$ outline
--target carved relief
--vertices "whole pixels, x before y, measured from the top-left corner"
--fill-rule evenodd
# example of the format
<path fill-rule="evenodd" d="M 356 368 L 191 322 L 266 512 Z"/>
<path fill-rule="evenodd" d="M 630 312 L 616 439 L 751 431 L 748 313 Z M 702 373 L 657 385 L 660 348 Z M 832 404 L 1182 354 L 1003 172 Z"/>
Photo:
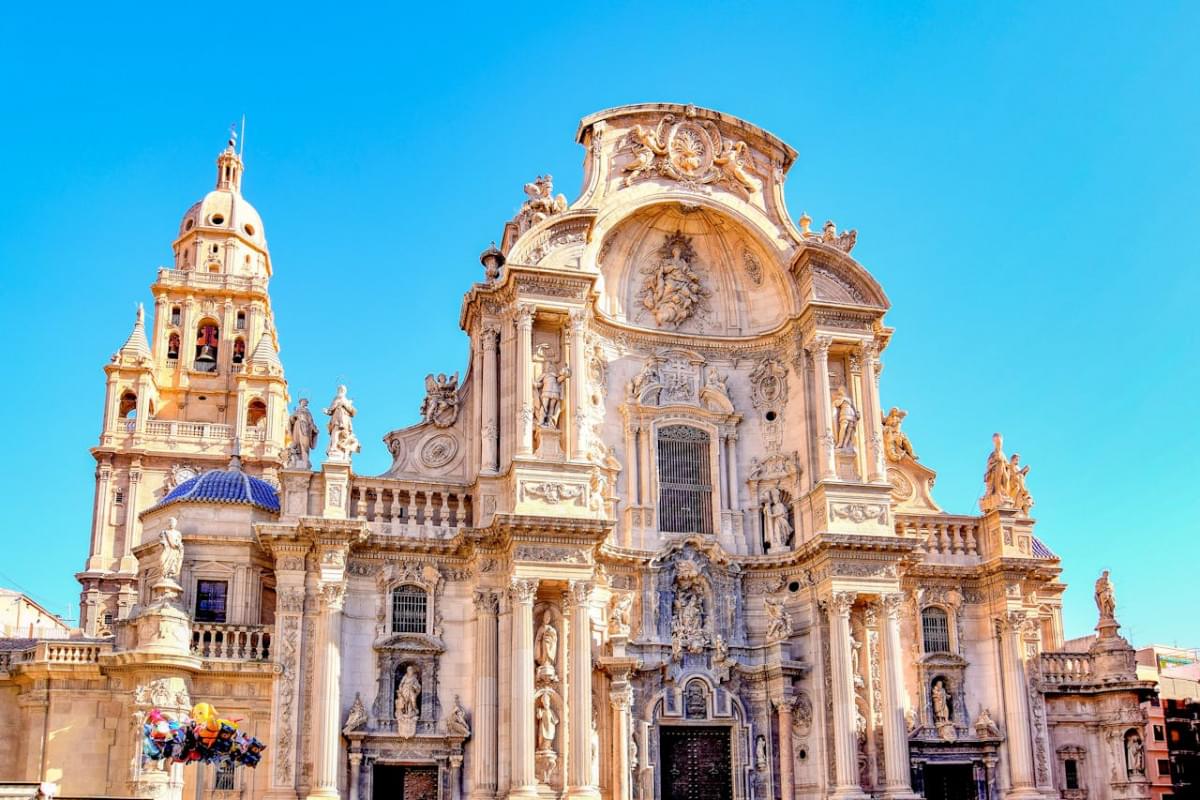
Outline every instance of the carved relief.
<path fill-rule="evenodd" d="M 749 249 L 744 247 L 742 251 L 742 257 L 743 265 L 747 275 L 755 286 L 762 284 L 763 276 L 761 264 L 756 256 Z"/>
<path fill-rule="evenodd" d="M 624 185 L 628 186 L 641 177 L 650 177 L 655 174 L 693 186 L 714 183 L 737 187 L 750 193 L 758 192 L 758 182 L 749 174 L 753 169 L 746 144 L 742 141 L 724 139 L 713 121 L 677 120 L 676 116 L 668 114 L 653 128 L 636 124 L 629 134 L 629 142 L 633 152 L 633 159 L 624 166 Z"/>
<path fill-rule="evenodd" d="M 712 292 L 704 285 L 702 272 L 696 262 L 696 253 L 689 238 L 678 231 L 665 239 L 664 243 L 655 254 L 659 257 L 655 263 L 642 268 L 643 281 L 637 297 L 642 307 L 650 312 L 658 327 L 676 328 L 694 316 L 705 314 L 708 310 L 708 299 Z"/>
<path fill-rule="evenodd" d="M 458 383 L 459 376 L 456 371 L 449 379 L 445 374 L 427 375 L 425 380 L 426 396 L 421 405 L 420 413 L 424 421 L 438 428 L 448 428 L 458 419 L 459 409 Z"/>
<path fill-rule="evenodd" d="M 419 451 L 419 458 L 424 465 L 432 469 L 444 467 L 454 459 L 458 452 L 458 442 L 454 437 L 448 434 L 438 434 L 428 439 L 421 447 Z"/>
<path fill-rule="evenodd" d="M 575 506 L 584 506 L 586 487 L 582 485 L 553 482 L 525 482 L 521 484 L 522 500 L 534 499 L 553 505 L 572 500 Z"/>
<path fill-rule="evenodd" d="M 566 210 L 568 206 L 565 196 L 561 194 L 553 195 L 553 175 L 547 174 L 536 178 L 533 182 L 525 184 L 523 188 L 527 198 L 513 221 L 518 235 L 523 233 L 542 220 Z"/>
<path fill-rule="evenodd" d="M 774 358 L 767 358 L 758 364 L 750 374 L 751 388 L 751 399 L 755 409 L 777 409 L 786 404 L 788 393 L 787 380 L 787 368 L 782 362 Z"/>
<path fill-rule="evenodd" d="M 881 504 L 855 503 L 835 503 L 830 505 L 831 514 L 836 518 L 847 519 L 857 524 L 869 520 L 873 520 L 883 524 L 887 524 L 888 512 L 888 506 Z"/>

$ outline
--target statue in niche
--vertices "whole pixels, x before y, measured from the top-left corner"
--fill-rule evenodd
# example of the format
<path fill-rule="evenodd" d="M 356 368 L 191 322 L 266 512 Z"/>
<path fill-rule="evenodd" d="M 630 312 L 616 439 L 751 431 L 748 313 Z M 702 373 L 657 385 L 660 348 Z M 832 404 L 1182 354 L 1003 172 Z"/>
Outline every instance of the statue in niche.
<path fill-rule="evenodd" d="M 789 520 L 789 507 L 784 501 L 782 489 L 775 487 L 768 490 L 766 497 L 763 502 L 763 511 L 766 543 L 773 554 L 787 549 L 792 540 L 793 528 Z"/>
<path fill-rule="evenodd" d="M 1109 577 L 1110 571 L 1105 569 L 1095 583 L 1094 596 L 1101 620 L 1111 620 L 1115 618 L 1115 593 Z"/>
<path fill-rule="evenodd" d="M 673 660 L 680 661 L 684 650 L 693 654 L 700 654 L 708 644 L 708 639 L 705 629 L 705 607 L 703 593 L 703 579 L 698 568 L 690 561 L 682 561 L 678 564 L 675 579 L 675 589 L 672 607 L 671 635 Z"/>
<path fill-rule="evenodd" d="M 168 528 L 160 532 L 159 540 L 161 545 L 160 562 L 161 575 L 164 580 L 175 581 L 180 577 L 182 569 L 184 549 L 181 532 L 177 529 L 177 520 L 174 516 L 168 519 Z"/>
<path fill-rule="evenodd" d="M 419 715 L 419 709 L 421 689 L 421 683 L 417 669 L 415 665 L 408 665 L 404 675 L 397 688 L 395 698 L 396 718 L 415 720 Z"/>
<path fill-rule="evenodd" d="M 885 455 L 890 462 L 901 462 L 905 456 L 918 461 L 908 436 L 900 428 L 903 419 L 907 416 L 906 412 L 894 406 L 883 419 L 883 440 Z"/>
<path fill-rule="evenodd" d="M 536 635 L 534 645 L 534 654 L 538 677 L 550 681 L 556 680 L 556 672 L 555 668 L 559 635 L 552 623 L 552 614 L 548 611 L 543 614 L 543 621 Z"/>
<path fill-rule="evenodd" d="M 993 500 L 995 505 L 1006 504 L 1011 504 L 1010 475 L 1009 462 L 1003 452 L 1003 436 L 999 433 L 994 433 L 992 438 L 994 447 L 993 452 L 989 454 L 984 476 L 985 492 L 981 506 L 985 501 Z"/>
<path fill-rule="evenodd" d="M 455 695 L 452 711 L 446 722 L 446 728 L 448 733 L 458 736 L 467 737 L 470 735 L 470 727 L 466 718 L 466 712 L 461 703 L 459 696 Z"/>
<path fill-rule="evenodd" d="M 758 771 L 763 772 L 767 771 L 769 764 L 767 745 L 764 735 L 757 735 L 755 743 L 755 766 Z"/>
<path fill-rule="evenodd" d="M 658 326 L 676 328 L 706 306 L 710 291 L 703 286 L 700 276 L 694 267 L 696 254 L 689 238 L 678 231 L 668 237 L 658 251 L 658 261 L 652 265 L 642 269 L 644 277 L 638 296 L 643 307 L 651 312 Z"/>
<path fill-rule="evenodd" d="M 438 428 L 446 428 L 454 424 L 459 414 L 459 406 L 458 387 L 459 375 L 456 371 L 452 376 L 448 377 L 443 373 L 435 376 L 431 373 L 425 378 L 426 395 L 419 410 L 424 421 Z"/>
<path fill-rule="evenodd" d="M 1125 744 L 1128 772 L 1133 775 L 1145 775 L 1145 756 L 1143 742 L 1140 736 L 1136 732 L 1132 732 L 1125 738 Z"/>
<path fill-rule="evenodd" d="M 764 597 L 764 605 L 767 615 L 766 641 L 772 643 L 786 640 L 792 635 L 793 629 L 791 618 L 785 608 L 785 601 L 781 598 Z"/>
<path fill-rule="evenodd" d="M 854 437 L 859 418 L 859 414 L 847 392 L 844 386 L 839 385 L 833 392 L 832 402 L 834 419 L 835 435 L 835 448 L 845 452 L 854 452 Z"/>
<path fill-rule="evenodd" d="M 703 683 L 698 680 L 690 681 L 684 691 L 684 713 L 685 719 L 707 719 L 707 696 Z"/>
<path fill-rule="evenodd" d="M 732 669 L 737 663 L 730 658 L 728 645 L 723 637 L 719 634 L 714 637 L 713 644 L 712 666 L 713 676 L 717 683 L 723 683 L 729 680 Z"/>
<path fill-rule="evenodd" d="M 715 368 L 709 368 L 707 372 L 705 387 L 728 397 L 729 395 L 726 376 L 722 376 Z"/>
<path fill-rule="evenodd" d="M 360 693 L 356 693 L 355 699 L 347 715 L 343 728 L 343 733 L 347 733 L 360 730 L 364 728 L 368 721 L 368 716 L 363 703 Z"/>
<path fill-rule="evenodd" d="M 854 685 L 861 688 L 864 684 L 864 679 L 860 670 L 860 653 L 862 646 L 862 642 L 851 633 L 850 638 L 851 651 L 850 655 L 851 661 L 851 669 Z"/>
<path fill-rule="evenodd" d="M 1014 505 L 1027 515 L 1034 502 L 1026 486 L 1026 477 L 1030 470 L 1030 465 L 1020 466 L 1020 457 L 1018 453 L 1014 453 L 1011 457 L 1009 463 L 1009 473 L 1010 491 Z"/>
<path fill-rule="evenodd" d="M 631 614 L 633 599 L 632 593 L 622 593 L 613 596 L 610 606 L 609 621 L 609 631 L 611 635 L 629 636 L 631 627 Z"/>
<path fill-rule="evenodd" d="M 934 683 L 931 690 L 931 699 L 934 716 L 934 723 L 939 726 L 950 722 L 951 713 L 948 693 L 943 679 L 939 678 Z"/>
<path fill-rule="evenodd" d="M 554 741 L 556 735 L 559 718 L 552 706 L 550 693 L 542 693 L 536 712 L 536 719 L 538 723 L 538 750 L 553 750 Z"/>
<path fill-rule="evenodd" d="M 600 738 L 597 720 L 597 711 L 594 707 L 591 719 L 590 744 L 590 777 L 592 785 L 599 785 Z"/>
<path fill-rule="evenodd" d="M 330 439 L 326 454 L 330 460 L 349 462 L 350 454 L 360 452 L 361 446 L 354 433 L 352 420 L 356 413 L 352 401 L 347 397 L 345 385 L 339 385 L 334 399 L 323 412 L 330 417 L 328 428 Z"/>
<path fill-rule="evenodd" d="M 317 427 L 309 408 L 309 401 L 305 398 L 301 398 L 298 402 L 296 408 L 289 417 L 288 428 L 292 444 L 287 449 L 287 469 L 307 469 L 311 467 L 310 452 L 315 447 L 318 435 Z"/>
<path fill-rule="evenodd" d="M 559 367 L 551 363 L 550 345 L 544 343 L 539 345 L 533 360 L 541 365 L 541 373 L 535 380 L 533 385 L 537 407 L 535 411 L 535 420 L 541 428 L 557 428 L 561 411 L 565 382 L 571 374 L 570 368 L 564 365 Z"/>

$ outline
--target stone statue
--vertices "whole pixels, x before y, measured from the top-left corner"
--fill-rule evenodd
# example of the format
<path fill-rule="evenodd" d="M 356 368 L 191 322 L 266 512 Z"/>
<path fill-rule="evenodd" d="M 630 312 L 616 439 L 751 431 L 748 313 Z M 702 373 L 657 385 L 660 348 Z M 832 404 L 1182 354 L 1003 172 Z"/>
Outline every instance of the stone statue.
<path fill-rule="evenodd" d="M 543 614 L 543 622 L 536 635 L 534 645 L 534 654 L 538 675 L 549 680 L 554 680 L 556 675 L 555 668 L 559 635 L 552 623 L 552 615 L 548 611 Z"/>
<path fill-rule="evenodd" d="M 160 561 L 160 569 L 162 578 L 166 580 L 177 581 L 181 574 L 184 550 L 181 533 L 177 528 L 177 520 L 174 516 L 168 519 L 168 527 L 160 533 L 159 541 L 161 546 Z"/>
<path fill-rule="evenodd" d="M 693 654 L 700 654 L 708 644 L 708 637 L 705 628 L 704 580 L 699 570 L 693 562 L 684 560 L 678 563 L 674 582 L 675 589 L 672 607 L 671 635 L 673 660 L 680 661 L 684 650 Z"/>
<path fill-rule="evenodd" d="M 435 377 L 432 373 L 426 376 L 425 383 L 427 393 L 421 405 L 420 412 L 424 422 L 430 423 L 439 428 L 446 428 L 454 424 L 459 414 L 459 404 L 458 387 L 459 375 L 456 371 L 449 379 L 444 373 Z"/>
<path fill-rule="evenodd" d="M 559 719 L 551 704 L 551 698 L 549 693 L 542 693 L 540 703 L 536 710 L 536 717 L 538 724 L 538 750 L 552 750 L 556 734 Z"/>
<path fill-rule="evenodd" d="M 713 156 L 713 164 L 720 168 L 730 178 L 738 183 L 751 192 L 757 191 L 758 186 L 745 168 L 745 154 L 748 146 L 742 141 L 724 140 L 719 154 Z"/>
<path fill-rule="evenodd" d="M 991 716 L 989 709 L 983 708 L 975 721 L 974 726 L 977 738 L 1000 738 L 1000 733 L 998 726 Z"/>
<path fill-rule="evenodd" d="M 1115 593 L 1109 577 L 1110 571 L 1105 569 L 1095 583 L 1094 598 L 1101 620 L 1110 620 L 1115 618 Z"/>
<path fill-rule="evenodd" d="M 1144 775 L 1145 771 L 1145 757 L 1143 743 L 1141 737 L 1135 733 L 1126 737 L 1125 743 L 1128 771 L 1134 775 Z"/>
<path fill-rule="evenodd" d="M 661 362 L 657 357 L 651 357 L 645 363 L 637 375 L 629 382 L 628 393 L 631 399 L 640 402 L 644 400 L 642 396 L 645 390 L 654 386 L 661 386 L 662 380 L 659 369 Z M 651 400 L 657 402 L 657 396 Z"/>
<path fill-rule="evenodd" d="M 591 719 L 590 742 L 590 777 L 592 785 L 599 786 L 600 739 L 596 711 L 593 707 L 593 713 Z"/>
<path fill-rule="evenodd" d="M 363 729 L 366 725 L 368 721 L 368 716 L 363 703 L 360 693 L 356 693 L 355 699 L 347 715 L 343 729 L 343 733 L 347 733 Z"/>
<path fill-rule="evenodd" d="M 415 665 L 408 665 L 404 675 L 397 688 L 395 697 L 396 719 L 404 718 L 413 719 L 419 717 L 419 704 L 421 689 L 419 674 Z"/>
<path fill-rule="evenodd" d="M 907 435 L 900 430 L 901 422 L 907 416 L 906 412 L 894 406 L 883 419 L 883 440 L 885 455 L 890 462 L 900 462 L 906 456 L 914 460 L 918 460 Z"/>
<path fill-rule="evenodd" d="M 354 433 L 352 419 L 357 414 L 352 402 L 347 396 L 345 385 L 339 385 L 334 399 L 323 412 L 330 417 L 328 428 L 330 439 L 326 454 L 330 460 L 349 462 L 350 454 L 360 452 L 361 446 Z"/>
<path fill-rule="evenodd" d="M 788 639 L 792 634 L 793 630 L 791 618 L 785 608 L 783 598 L 764 597 L 764 605 L 767 615 L 766 639 L 768 643 L 779 642 Z"/>
<path fill-rule="evenodd" d="M 788 518 L 788 507 L 783 498 L 782 489 L 775 487 L 768 490 L 763 506 L 766 540 L 772 554 L 785 550 L 792 541 L 793 528 Z"/>
<path fill-rule="evenodd" d="M 631 627 L 631 614 L 633 599 L 632 593 L 621 593 L 614 596 L 610 602 L 609 621 L 609 631 L 611 635 L 629 636 Z"/>
<path fill-rule="evenodd" d="M 459 696 L 455 695 L 452 711 L 446 722 L 446 731 L 452 735 L 466 737 L 470 735 L 470 727 L 466 718 L 466 712 L 464 708 L 461 704 Z"/>
<path fill-rule="evenodd" d="M 658 252 L 659 260 L 641 271 L 644 277 L 638 296 L 642 306 L 652 314 L 658 326 L 676 328 L 704 306 L 710 293 L 702 284 L 700 276 L 692 265 L 696 255 L 689 238 L 679 232 L 668 236 Z"/>
<path fill-rule="evenodd" d="M 763 735 L 757 735 L 755 743 L 755 765 L 757 770 L 761 772 L 766 772 L 769 766 L 769 762 L 766 739 Z"/>
<path fill-rule="evenodd" d="M 523 189 L 527 198 L 514 220 L 518 229 L 518 233 L 523 233 L 537 223 L 549 217 L 562 212 L 568 208 L 568 202 L 563 194 L 553 195 L 553 175 L 547 174 L 536 178 L 533 182 L 524 184 Z"/>
<path fill-rule="evenodd" d="M 560 367 L 551 364 L 548 353 L 550 345 L 542 344 L 538 346 L 534 361 L 542 363 L 542 372 L 533 383 L 537 404 L 535 419 L 539 426 L 547 428 L 557 428 L 559 422 L 566 379 L 572 374 L 570 368 L 564 365 Z"/>
<path fill-rule="evenodd" d="M 630 769 L 636 774 L 639 764 L 638 760 L 639 754 L 637 740 L 636 736 L 631 736 L 630 741 L 629 755 Z"/>
<path fill-rule="evenodd" d="M 834 390 L 832 400 L 835 434 L 835 447 L 840 450 L 852 452 L 854 448 L 854 436 L 859 418 L 859 414 L 852 401 L 848 395 L 844 386 L 839 386 Z"/>
<path fill-rule="evenodd" d="M 850 637 L 851 653 L 850 651 L 851 663 L 851 669 L 854 685 L 860 687 L 864 685 L 864 679 L 860 671 L 860 651 L 862 647 L 862 642 L 851 633 Z"/>
<path fill-rule="evenodd" d="M 1010 474 L 1009 463 L 1003 452 L 1003 438 L 1000 433 L 994 433 L 992 438 L 994 446 L 993 452 L 989 455 L 984 475 L 985 491 L 984 497 L 980 504 L 985 511 L 1000 505 L 1011 504 L 1012 500 L 1010 485 Z"/>
<path fill-rule="evenodd" d="M 935 724 L 939 726 L 950 722 L 950 709 L 948 695 L 943 680 L 939 679 L 933 685 L 931 692 L 932 704 Z"/>
<path fill-rule="evenodd" d="M 309 401 L 305 398 L 301 398 L 298 402 L 297 406 L 289 418 L 288 427 L 291 440 L 291 444 L 288 449 L 288 456 L 287 467 L 294 469 L 307 469 L 311 468 L 310 451 L 315 447 L 318 435 L 317 427 L 308 407 Z"/>
<path fill-rule="evenodd" d="M 917 713 L 912 707 L 905 709 L 904 716 L 907 733 L 911 735 L 917 728 Z"/>
<path fill-rule="evenodd" d="M 1013 504 L 1027 515 L 1034 502 L 1026 486 L 1026 477 L 1031 469 L 1028 465 L 1021 467 L 1019 453 L 1014 453 L 1011 457 L 1009 463 L 1009 486 Z"/>

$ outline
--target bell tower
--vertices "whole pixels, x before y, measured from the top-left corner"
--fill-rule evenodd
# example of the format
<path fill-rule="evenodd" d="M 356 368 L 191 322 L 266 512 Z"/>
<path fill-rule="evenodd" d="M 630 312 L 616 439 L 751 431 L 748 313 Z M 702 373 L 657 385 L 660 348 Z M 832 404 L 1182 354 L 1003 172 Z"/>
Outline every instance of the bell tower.
<path fill-rule="evenodd" d="M 237 453 L 247 471 L 275 483 L 285 444 L 288 394 L 273 321 L 268 285 L 273 269 L 260 215 L 241 193 L 244 164 L 234 131 L 217 160 L 216 187 L 185 212 L 172 247 L 173 265 L 159 268 L 152 290 L 155 316 L 148 327 L 141 304 L 129 337 L 105 367 L 106 389 L 99 443 L 92 451 L 97 463 L 90 551 L 84 571 L 76 575 L 82 584 L 80 625 L 91 636 L 108 632 L 115 621 L 126 618 L 136 600 L 134 549 L 143 541 L 139 515 L 156 504 L 175 486 L 207 469 L 221 468 Z"/>

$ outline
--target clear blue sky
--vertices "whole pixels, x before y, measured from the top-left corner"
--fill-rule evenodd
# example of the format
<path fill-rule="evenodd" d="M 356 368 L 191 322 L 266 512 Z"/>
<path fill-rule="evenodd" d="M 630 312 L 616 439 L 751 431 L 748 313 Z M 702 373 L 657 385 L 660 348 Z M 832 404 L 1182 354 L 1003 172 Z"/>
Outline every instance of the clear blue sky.
<path fill-rule="evenodd" d="M 523 5 L 523 10 L 431 4 L 423 10 L 360 10 L 351 4 L 257 10 L 237 3 L 142 8 L 55 5 L 52 16 L 29 16 L 30 3 L 7 9 L 0 58 L 5 85 L 0 233 L 1 307 L 9 333 L 5 365 L 7 457 L 0 463 L 4 516 L 0 585 L 20 585 L 57 611 L 77 602 L 74 578 L 86 556 L 105 363 L 124 338 L 188 206 L 209 189 L 230 121 L 248 114 L 245 193 L 263 215 L 277 273 L 271 286 L 291 392 L 324 403 L 343 380 L 360 409 L 361 473 L 386 469 L 385 431 L 416 422 L 425 372 L 464 369 L 466 340 L 456 326 L 461 296 L 482 273 L 476 258 L 520 204 L 522 183 L 547 170 L 570 198 L 579 190 L 582 151 L 572 140 L 579 117 L 608 106 L 645 101 L 691 102 L 739 115 L 779 135 L 800 151 L 787 185 L 789 208 L 860 230 L 856 255 L 886 288 L 897 333 L 884 356 L 883 402 L 908 409 L 907 429 L 923 462 L 940 471 L 935 495 L 950 512 L 973 512 L 993 430 L 1030 465 L 1038 533 L 1065 561 L 1067 635 L 1087 634 L 1095 621 L 1090 585 L 1102 567 L 1114 570 L 1123 632 L 1134 641 L 1200 645 L 1198 452 L 1197 221 L 1200 210 L 1200 4 L 949 3 L 720 5 L 689 3 Z"/>

